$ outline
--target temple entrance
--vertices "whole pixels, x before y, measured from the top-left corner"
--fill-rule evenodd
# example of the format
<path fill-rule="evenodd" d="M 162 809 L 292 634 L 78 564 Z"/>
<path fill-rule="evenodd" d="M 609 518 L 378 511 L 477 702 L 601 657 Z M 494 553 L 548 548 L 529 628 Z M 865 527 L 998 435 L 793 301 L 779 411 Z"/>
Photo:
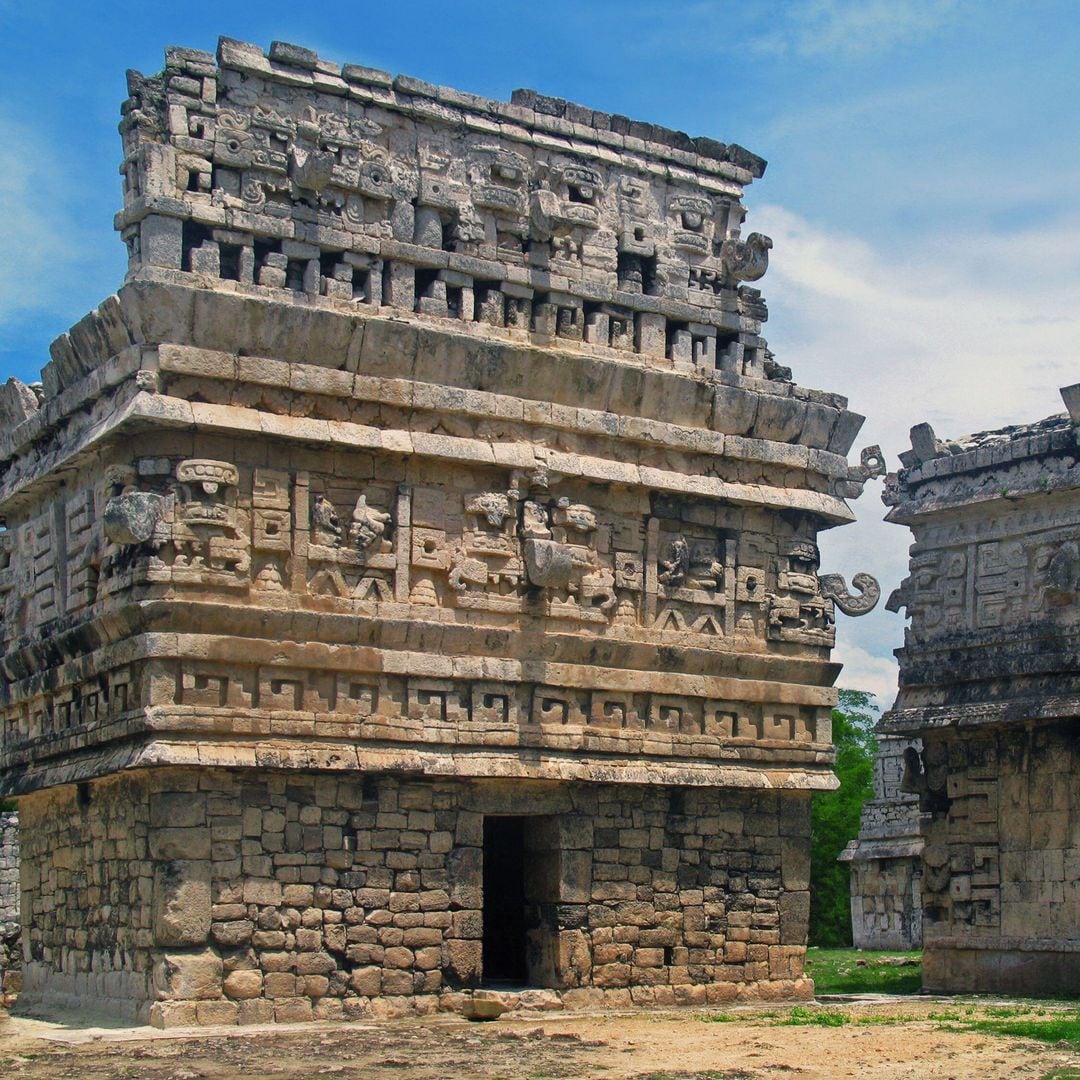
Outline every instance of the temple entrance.
<path fill-rule="evenodd" d="M 558 898 L 558 830 L 555 818 L 530 816 L 486 816 L 484 820 L 482 965 L 484 985 L 517 986 L 553 986 L 553 943 L 555 935 L 555 908 Z"/>
<path fill-rule="evenodd" d="M 483 882 L 483 970 L 485 983 L 509 983 L 523 986 L 527 980 L 525 925 L 524 832 L 526 819 L 522 817 L 485 817 L 484 824 Z"/>

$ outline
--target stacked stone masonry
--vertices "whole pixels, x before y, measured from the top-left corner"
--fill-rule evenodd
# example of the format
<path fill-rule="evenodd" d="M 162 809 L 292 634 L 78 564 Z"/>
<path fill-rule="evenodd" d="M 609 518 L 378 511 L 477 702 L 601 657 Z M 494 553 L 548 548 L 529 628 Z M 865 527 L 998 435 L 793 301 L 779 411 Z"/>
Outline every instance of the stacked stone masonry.
<path fill-rule="evenodd" d="M 19 904 L 20 898 L 18 814 L 12 811 L 0 812 L 0 1001 L 6 1002 L 19 990 L 21 982 L 21 961 Z"/>
<path fill-rule="evenodd" d="M 901 790 L 904 771 L 904 752 L 909 748 L 922 749 L 918 740 L 907 740 L 885 734 L 880 737 L 874 764 L 874 796 L 863 805 L 858 838 L 849 843 L 839 859 L 850 863 L 850 877 L 853 945 L 861 949 L 910 950 L 920 948 L 922 943 L 922 820 L 918 796 Z"/>
<path fill-rule="evenodd" d="M 40 387 L 0 387 L 0 513 L 2 790 L 21 797 L 26 1004 L 87 998 L 163 1025 L 449 1006 L 495 978 L 556 992 L 643 1002 L 809 994 L 804 975 L 808 792 L 831 788 L 835 610 L 860 615 L 878 599 L 874 579 L 818 573 L 817 531 L 852 520 L 846 501 L 884 468 L 876 447 L 846 461 L 862 421 L 838 395 L 799 388 L 766 350 L 761 294 L 745 285 L 765 273 L 769 240 L 741 234 L 741 191 L 765 166 L 748 152 L 520 91 L 508 105 L 349 65 L 341 70 L 292 45 L 262 50 L 223 38 L 217 56 L 170 48 L 161 76 L 131 75 L 123 116 L 125 206 L 116 223 L 131 253 L 126 284 L 54 344 Z"/>
<path fill-rule="evenodd" d="M 1080 385 L 1061 390 L 1070 412 L 1030 425 L 977 434 L 958 440 L 938 440 L 927 424 L 912 429 L 912 449 L 900 457 L 905 468 L 886 483 L 890 520 L 911 526 L 914 536 L 910 575 L 890 600 L 891 608 L 906 607 L 911 623 L 900 658 L 900 693 L 880 725 L 889 734 L 922 742 L 905 750 L 904 790 L 918 795 L 925 816 L 923 862 L 924 985 L 931 990 L 1076 994 L 1080 989 L 1080 680 L 1076 663 L 1080 572 L 1080 482 L 1076 434 L 1080 416 Z"/>
<path fill-rule="evenodd" d="M 526 842 L 539 867 L 529 887 L 527 929 L 531 982 L 560 989 L 567 1004 L 700 1004 L 734 1000 L 758 983 L 777 996 L 808 994 L 801 965 L 808 917 L 807 793 L 669 789 L 636 785 L 525 786 L 387 777 L 343 778 L 327 773 L 165 769 L 116 777 L 81 794 L 70 786 L 26 798 L 24 812 L 34 845 L 25 849 L 32 896 L 27 993 L 59 1008 L 98 998 L 134 1019 L 151 1000 L 150 1021 L 171 1025 L 341 1018 L 454 1005 L 454 995 L 476 984 L 482 967 L 482 869 L 485 815 L 524 814 L 532 829 Z M 78 927 L 65 918 L 72 908 L 88 913 Z M 64 978 L 48 969 L 64 954 Z"/>

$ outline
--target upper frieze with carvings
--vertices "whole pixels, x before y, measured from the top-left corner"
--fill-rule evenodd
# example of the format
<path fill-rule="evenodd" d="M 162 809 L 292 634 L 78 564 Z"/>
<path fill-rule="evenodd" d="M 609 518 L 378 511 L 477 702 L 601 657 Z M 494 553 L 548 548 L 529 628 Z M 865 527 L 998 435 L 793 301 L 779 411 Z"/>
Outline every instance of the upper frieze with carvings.
<path fill-rule="evenodd" d="M 506 104 L 353 65 L 338 68 L 304 49 L 275 42 L 267 56 L 258 47 L 222 38 L 216 55 L 179 48 L 167 49 L 165 71 L 152 77 L 129 72 L 129 96 L 122 109 L 124 207 L 116 222 L 128 246 L 131 274 L 152 268 L 190 272 L 212 285 L 215 279 L 531 332 L 759 377 L 781 377 L 758 334 L 767 313 L 759 292 L 747 286 L 765 274 L 772 241 L 756 232 L 743 237 L 742 189 L 765 170 L 765 162 L 742 148 L 603 113 L 522 89 Z"/>

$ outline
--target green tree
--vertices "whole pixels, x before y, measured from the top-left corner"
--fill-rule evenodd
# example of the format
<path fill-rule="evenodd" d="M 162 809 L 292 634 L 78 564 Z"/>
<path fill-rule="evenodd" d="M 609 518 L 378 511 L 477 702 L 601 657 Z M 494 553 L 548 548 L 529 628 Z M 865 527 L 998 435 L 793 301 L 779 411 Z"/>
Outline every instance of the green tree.
<path fill-rule="evenodd" d="M 838 707 L 832 712 L 832 729 L 836 755 L 835 770 L 840 786 L 834 791 L 815 794 L 812 801 L 811 850 L 811 891 L 809 939 L 811 945 L 834 947 L 852 945 L 849 864 L 837 861 L 839 854 L 858 833 L 862 806 L 873 794 L 873 767 L 876 744 L 873 728 L 877 718 L 873 695 L 864 691 L 840 690 Z"/>

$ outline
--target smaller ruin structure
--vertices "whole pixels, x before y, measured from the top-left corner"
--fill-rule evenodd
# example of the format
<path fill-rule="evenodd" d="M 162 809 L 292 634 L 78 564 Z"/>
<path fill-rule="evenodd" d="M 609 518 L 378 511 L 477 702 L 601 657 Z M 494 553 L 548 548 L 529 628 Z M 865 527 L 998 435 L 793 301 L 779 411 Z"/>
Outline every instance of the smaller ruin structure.
<path fill-rule="evenodd" d="M 888 601 L 891 610 L 906 609 L 910 624 L 901 650 L 899 697 L 878 726 L 885 735 L 922 742 L 905 748 L 903 790 L 917 794 L 925 818 L 922 886 L 925 989 L 951 992 L 1072 993 L 1080 992 L 1080 665 L 1080 607 L 1076 593 L 1080 582 L 1080 383 L 1061 390 L 1068 412 L 1035 423 L 941 441 L 926 423 L 912 429 L 912 448 L 900 457 L 904 468 L 886 479 L 887 520 L 912 528 L 910 575 Z"/>
<path fill-rule="evenodd" d="M 920 948 L 922 941 L 922 855 L 921 817 L 918 795 L 902 791 L 905 752 L 910 748 L 921 750 L 920 741 L 879 734 L 879 744 L 874 766 L 874 796 L 863 805 L 858 838 L 850 843 L 840 855 L 840 861 L 850 862 L 850 881 L 853 943 L 856 948 L 908 950 Z"/>

